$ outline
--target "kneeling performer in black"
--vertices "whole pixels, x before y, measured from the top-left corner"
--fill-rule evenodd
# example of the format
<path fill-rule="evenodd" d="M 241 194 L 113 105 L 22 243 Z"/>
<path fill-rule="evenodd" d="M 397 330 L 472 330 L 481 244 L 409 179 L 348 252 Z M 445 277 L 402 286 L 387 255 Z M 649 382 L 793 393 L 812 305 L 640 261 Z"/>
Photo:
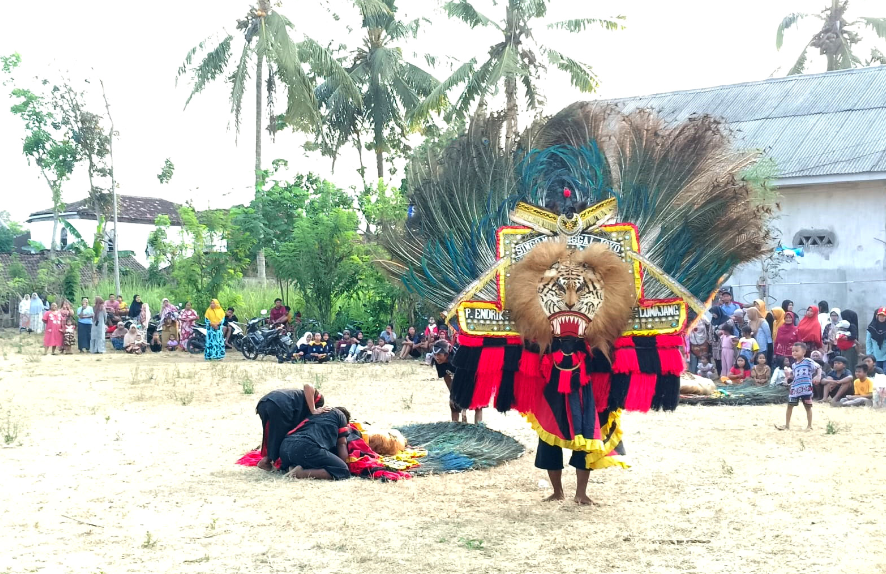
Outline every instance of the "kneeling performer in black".
<path fill-rule="evenodd" d="M 289 433 L 310 416 L 330 411 L 331 407 L 324 407 L 324 398 L 309 384 L 305 384 L 303 390 L 297 389 L 282 389 L 273 391 L 261 398 L 256 408 L 256 412 L 261 418 L 263 433 L 261 449 L 262 458 L 257 466 L 264 470 L 270 471 L 274 469 L 273 463 L 280 457 L 280 445 Z"/>
<path fill-rule="evenodd" d="M 339 480 L 351 478 L 347 462 L 348 456 L 346 443 L 349 432 L 350 413 L 342 407 L 336 407 L 330 411 L 310 417 L 285 438 L 280 448 L 281 469 L 289 469 L 288 477 L 300 479 L 309 478 L 328 480 Z"/>

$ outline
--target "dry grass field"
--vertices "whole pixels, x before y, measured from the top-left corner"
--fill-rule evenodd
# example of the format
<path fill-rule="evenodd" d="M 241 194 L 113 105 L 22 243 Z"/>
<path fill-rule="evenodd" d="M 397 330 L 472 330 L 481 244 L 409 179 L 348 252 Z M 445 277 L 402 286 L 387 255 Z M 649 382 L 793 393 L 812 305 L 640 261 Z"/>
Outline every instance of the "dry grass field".
<path fill-rule="evenodd" d="M 332 405 L 346 405 L 357 418 L 379 427 L 447 419 L 446 388 L 430 369 L 413 362 L 384 365 L 278 365 L 270 360 L 249 363 L 234 355 L 216 365 L 183 354 L 43 356 L 36 337 L 22 341 L 7 331 L 0 340 L 0 426 L 6 447 L 0 450 L 0 573 L 356 573 L 424 572 L 519 573 L 673 573 L 886 572 L 886 459 L 883 454 L 886 414 L 865 409 L 832 409 L 816 405 L 814 431 L 777 432 L 772 425 L 783 421 L 784 407 L 681 407 L 674 413 L 627 414 L 625 443 L 634 467 L 593 473 L 589 493 L 598 506 L 543 502 L 546 475 L 532 466 L 537 438 L 519 416 L 487 411 L 487 425 L 516 437 L 528 447 L 526 456 L 496 469 L 386 483 L 358 479 L 336 483 L 294 482 L 233 462 L 260 442 L 260 425 L 254 410 L 258 398 L 272 389 L 310 382 L 320 386 Z M 564 471 L 566 490 L 574 488 L 574 472 Z M 805 426 L 801 408 L 795 427 Z"/>

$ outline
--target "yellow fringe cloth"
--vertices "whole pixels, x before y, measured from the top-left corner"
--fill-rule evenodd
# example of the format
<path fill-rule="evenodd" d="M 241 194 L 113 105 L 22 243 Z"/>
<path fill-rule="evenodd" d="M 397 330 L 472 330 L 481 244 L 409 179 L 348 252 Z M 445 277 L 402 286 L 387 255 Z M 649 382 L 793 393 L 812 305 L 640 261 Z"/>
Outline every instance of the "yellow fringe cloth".
<path fill-rule="evenodd" d="M 529 422 L 542 441 L 553 446 L 557 446 L 575 451 L 587 452 L 585 459 L 587 469 L 600 469 L 612 467 L 630 468 L 624 457 L 616 455 L 608 456 L 622 440 L 623 432 L 620 425 L 621 408 L 610 413 L 607 421 L 601 428 L 601 436 L 608 436 L 613 431 L 606 442 L 599 439 L 588 439 L 580 435 L 576 435 L 573 440 L 567 440 L 552 434 L 542 428 L 532 413 L 523 413 L 524 418 Z"/>

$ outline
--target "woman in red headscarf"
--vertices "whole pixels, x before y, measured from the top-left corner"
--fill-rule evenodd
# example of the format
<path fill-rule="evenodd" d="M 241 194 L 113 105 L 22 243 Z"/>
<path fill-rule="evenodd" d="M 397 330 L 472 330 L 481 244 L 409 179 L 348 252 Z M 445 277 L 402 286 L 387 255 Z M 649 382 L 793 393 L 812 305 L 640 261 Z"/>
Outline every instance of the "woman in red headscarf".
<path fill-rule="evenodd" d="M 785 358 L 791 359 L 791 349 L 794 343 L 799 342 L 798 328 L 794 324 L 794 316 L 793 312 L 784 312 L 784 323 L 779 327 L 777 332 L 774 351 L 776 356 L 774 363 L 776 365 L 782 365 Z"/>
<path fill-rule="evenodd" d="M 808 358 L 813 350 L 822 350 L 823 346 L 821 325 L 818 319 L 819 310 L 817 306 L 809 306 L 804 316 L 801 320 L 798 327 L 798 340 L 805 343 L 807 347 L 806 355 Z"/>

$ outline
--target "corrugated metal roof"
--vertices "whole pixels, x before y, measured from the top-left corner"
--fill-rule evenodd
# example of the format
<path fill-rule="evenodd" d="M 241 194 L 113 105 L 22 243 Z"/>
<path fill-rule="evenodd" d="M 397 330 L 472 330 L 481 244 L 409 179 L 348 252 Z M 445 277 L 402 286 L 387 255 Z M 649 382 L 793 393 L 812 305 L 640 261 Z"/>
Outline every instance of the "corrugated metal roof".
<path fill-rule="evenodd" d="M 642 108 L 653 108 L 670 121 L 681 121 L 693 114 L 709 114 L 723 119 L 735 129 L 740 145 L 766 150 L 776 160 L 781 177 L 851 174 L 871 172 L 886 172 L 886 65 L 866 68 L 778 78 L 755 82 L 611 100 L 623 106 L 626 111 Z"/>

